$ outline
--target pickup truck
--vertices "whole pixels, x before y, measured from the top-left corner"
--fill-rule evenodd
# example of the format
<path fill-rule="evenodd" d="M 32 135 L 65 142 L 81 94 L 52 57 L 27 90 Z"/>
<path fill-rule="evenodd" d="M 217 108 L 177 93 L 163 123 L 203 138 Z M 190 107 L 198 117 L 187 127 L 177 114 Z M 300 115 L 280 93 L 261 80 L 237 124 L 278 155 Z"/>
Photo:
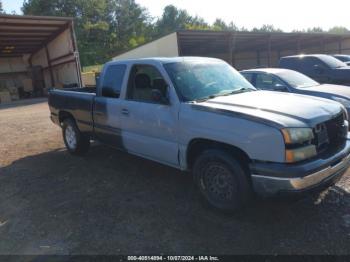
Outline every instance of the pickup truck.
<path fill-rule="evenodd" d="M 279 194 L 291 194 L 319 190 L 331 185 L 344 174 L 350 163 L 350 143 L 348 135 L 348 118 L 346 110 L 340 103 L 321 98 L 270 91 L 258 91 L 240 74 L 224 61 L 212 58 L 184 57 L 156 58 L 113 61 L 106 64 L 101 73 L 96 90 L 79 89 L 65 90 L 52 89 L 49 93 L 49 104 L 52 121 L 61 127 L 65 144 L 70 154 L 81 155 L 88 151 L 91 140 L 96 140 L 119 149 L 193 174 L 194 180 L 205 199 L 213 206 L 222 210 L 233 211 L 245 206 L 255 195 L 269 196 Z"/>
<path fill-rule="evenodd" d="M 321 97 L 336 101 L 342 104 L 350 115 L 350 88 L 346 86 L 330 84 L 321 84 L 317 82 L 305 75 L 293 70 L 278 68 L 259 68 L 257 69 L 252 69 L 244 70 L 240 72 L 252 85 L 258 89 L 263 90 L 285 92 L 289 92 L 299 94 Z"/>
<path fill-rule="evenodd" d="M 350 86 L 350 66 L 341 61 L 334 57 L 329 55 L 319 54 L 310 54 L 308 55 L 299 55 L 282 57 L 279 62 L 279 67 L 282 68 L 294 70 L 304 74 L 310 77 L 316 81 L 320 83 L 337 84 Z"/>

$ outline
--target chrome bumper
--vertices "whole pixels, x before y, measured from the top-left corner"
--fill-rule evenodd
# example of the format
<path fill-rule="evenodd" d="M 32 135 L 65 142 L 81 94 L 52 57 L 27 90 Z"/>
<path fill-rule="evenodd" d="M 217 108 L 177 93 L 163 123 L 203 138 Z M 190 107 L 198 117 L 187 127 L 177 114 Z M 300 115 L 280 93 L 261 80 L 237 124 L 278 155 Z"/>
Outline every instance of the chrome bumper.
<path fill-rule="evenodd" d="M 300 177 L 281 177 L 252 174 L 252 181 L 255 192 L 261 195 L 273 195 L 279 193 L 294 193 L 306 191 L 325 185 L 331 185 L 344 174 L 350 165 L 350 153 L 349 153 L 334 165 L 330 165 L 326 167 L 319 171 L 303 176 L 300 173 Z M 283 175 L 283 172 L 280 174 Z"/>

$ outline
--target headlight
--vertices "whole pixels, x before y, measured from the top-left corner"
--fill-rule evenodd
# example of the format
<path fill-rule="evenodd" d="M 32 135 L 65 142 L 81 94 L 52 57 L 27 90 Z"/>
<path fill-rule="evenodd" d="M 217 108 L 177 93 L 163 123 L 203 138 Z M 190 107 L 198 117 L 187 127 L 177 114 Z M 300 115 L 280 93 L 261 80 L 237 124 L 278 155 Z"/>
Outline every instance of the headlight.
<path fill-rule="evenodd" d="M 332 96 L 332 99 L 340 103 L 345 107 L 347 108 L 350 107 L 350 100 L 346 99 L 340 97 Z"/>
<path fill-rule="evenodd" d="M 286 146 L 285 157 L 287 163 L 292 163 L 304 160 L 312 157 L 317 154 L 316 146 L 311 144 L 311 140 L 313 140 L 314 136 L 312 128 L 286 128 L 281 130 L 283 135 Z"/>
<path fill-rule="evenodd" d="M 286 152 L 286 161 L 287 163 L 291 163 L 301 161 L 312 157 L 316 155 L 317 153 L 315 145 L 309 145 L 301 148 L 293 149 L 287 149 Z"/>
<path fill-rule="evenodd" d="M 281 130 L 286 144 L 299 144 L 308 141 L 312 140 L 314 137 L 313 132 L 311 128 L 286 128 Z"/>

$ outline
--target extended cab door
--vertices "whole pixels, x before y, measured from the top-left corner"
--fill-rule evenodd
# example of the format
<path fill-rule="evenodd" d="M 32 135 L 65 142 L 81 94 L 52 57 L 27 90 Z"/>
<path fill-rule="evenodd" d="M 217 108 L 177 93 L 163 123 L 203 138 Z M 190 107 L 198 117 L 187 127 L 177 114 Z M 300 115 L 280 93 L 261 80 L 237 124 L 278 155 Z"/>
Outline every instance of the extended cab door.
<path fill-rule="evenodd" d="M 301 61 L 301 66 L 302 70 L 299 71 L 301 72 L 314 79 L 314 80 L 322 83 L 327 82 L 329 71 L 329 67 L 325 64 L 319 59 L 315 57 L 304 57 Z"/>
<path fill-rule="evenodd" d="M 100 77 L 101 81 L 98 86 L 97 95 L 95 99 L 95 106 L 93 111 L 94 129 L 95 134 L 98 140 L 112 146 L 122 149 L 124 148 L 121 132 L 121 110 L 120 95 L 122 86 L 125 79 L 125 74 L 127 67 L 125 64 L 114 64 L 106 67 L 106 68 L 102 73 Z"/>
<path fill-rule="evenodd" d="M 131 65 L 125 98 L 122 103 L 121 111 L 122 115 L 121 126 L 122 124 L 124 146 L 129 152 L 170 165 L 175 166 L 179 166 L 178 155 L 178 142 L 177 135 L 178 113 L 179 102 L 175 93 L 165 76 L 162 66 L 156 64 L 143 64 Z M 154 99 L 154 94 L 155 90 L 157 94 L 161 94 L 162 98 Z"/>

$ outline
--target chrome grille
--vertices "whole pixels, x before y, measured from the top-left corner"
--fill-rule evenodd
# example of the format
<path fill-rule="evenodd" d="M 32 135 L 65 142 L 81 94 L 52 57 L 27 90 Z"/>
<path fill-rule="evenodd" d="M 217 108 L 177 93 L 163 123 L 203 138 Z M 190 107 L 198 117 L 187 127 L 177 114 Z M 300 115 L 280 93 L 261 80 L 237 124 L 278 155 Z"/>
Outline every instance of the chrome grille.
<path fill-rule="evenodd" d="M 333 118 L 325 122 L 318 124 L 314 129 L 315 140 L 314 142 L 317 147 L 318 154 L 319 153 L 330 150 L 335 149 L 342 145 L 346 142 L 347 131 L 347 126 L 344 125 L 344 114 L 340 112 L 340 114 Z"/>

